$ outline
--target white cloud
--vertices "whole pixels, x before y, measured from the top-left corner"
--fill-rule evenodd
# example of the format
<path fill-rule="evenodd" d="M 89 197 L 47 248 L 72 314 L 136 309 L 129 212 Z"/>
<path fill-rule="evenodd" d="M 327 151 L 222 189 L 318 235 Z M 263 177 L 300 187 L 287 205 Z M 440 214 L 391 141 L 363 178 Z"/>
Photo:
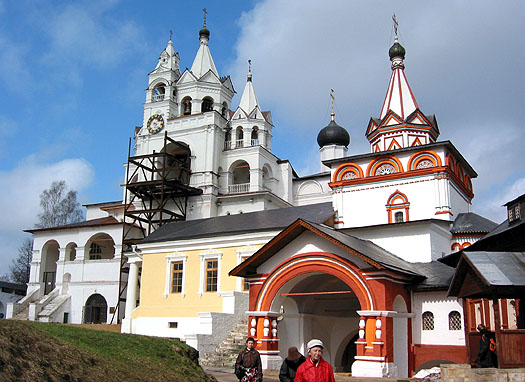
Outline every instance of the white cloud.
<path fill-rule="evenodd" d="M 133 52 L 134 48 L 141 40 L 140 28 L 132 22 L 111 17 L 104 12 L 109 9 L 91 9 L 82 4 L 70 4 L 64 7 L 61 6 L 53 12 L 53 16 L 47 22 L 47 27 L 51 40 L 51 46 L 46 59 L 55 62 L 60 62 L 75 65 L 81 64 L 88 65 L 93 65 L 100 68 L 112 67 L 119 63 Z"/>
<path fill-rule="evenodd" d="M 395 12 L 400 23 L 400 40 L 407 50 L 405 71 L 419 105 L 424 113 L 437 115 L 441 132 L 440 140 L 451 140 L 480 175 L 475 185 L 476 202 L 474 212 L 500 215 L 481 206 L 490 204 L 489 200 L 506 197 L 505 190 L 524 176 L 519 142 L 523 140 L 521 113 L 525 96 L 525 80 L 520 65 L 525 59 L 525 51 L 521 49 L 525 26 L 520 16 L 525 10 L 525 3 L 513 1 L 502 4 L 481 0 L 474 9 L 469 3 L 398 1 L 351 2 L 340 0 L 324 4 L 314 0 L 292 1 L 267 0 L 258 3 L 255 8 L 241 17 L 239 24 L 241 29 L 236 47 L 237 57 L 229 69 L 237 88 L 246 81 L 247 59 L 252 59 L 253 82 L 262 109 L 272 111 L 275 125 L 274 137 L 287 136 L 287 142 L 273 140 L 273 152 L 290 160 L 296 169 L 311 169 L 309 162 L 319 157 L 310 156 L 311 150 L 304 151 L 305 142 L 315 142 L 317 132 L 329 122 L 329 92 L 332 87 L 336 95 L 336 121 L 347 129 L 351 136 L 350 155 L 369 152 L 369 145 L 364 135 L 370 117 L 378 117 L 391 71 L 387 52 L 393 42 L 391 15 Z M 501 205 L 509 200 L 499 199 L 496 204 Z"/>
<path fill-rule="evenodd" d="M 92 184 L 94 177 L 94 170 L 90 163 L 81 158 L 75 159 L 65 159 L 55 163 L 42 163 L 37 156 L 32 156 L 20 162 L 16 168 L 8 171 L 0 171 L 0 189 L 2 189 L 2 213 L 4 218 L 0 220 L 0 238 L 3 244 L 3 252 L 0 258 L 0 274 L 5 274 L 12 259 L 17 253 L 17 249 L 20 245 L 24 236 L 23 230 L 32 228 L 36 222 L 36 217 L 40 209 L 39 202 L 39 196 L 44 189 L 48 188 L 53 180 L 65 180 L 69 188 L 81 192 L 86 189 Z"/>

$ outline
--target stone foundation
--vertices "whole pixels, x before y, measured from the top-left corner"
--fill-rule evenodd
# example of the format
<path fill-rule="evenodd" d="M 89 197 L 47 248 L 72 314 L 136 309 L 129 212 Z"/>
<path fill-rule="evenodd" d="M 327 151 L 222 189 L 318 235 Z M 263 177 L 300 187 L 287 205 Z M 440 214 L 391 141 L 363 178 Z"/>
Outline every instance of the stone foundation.
<path fill-rule="evenodd" d="M 445 364 L 441 366 L 441 381 L 444 382 L 525 382 L 525 368 L 509 369 L 483 368 L 476 368 L 472 369 L 470 365 L 462 364 Z"/>

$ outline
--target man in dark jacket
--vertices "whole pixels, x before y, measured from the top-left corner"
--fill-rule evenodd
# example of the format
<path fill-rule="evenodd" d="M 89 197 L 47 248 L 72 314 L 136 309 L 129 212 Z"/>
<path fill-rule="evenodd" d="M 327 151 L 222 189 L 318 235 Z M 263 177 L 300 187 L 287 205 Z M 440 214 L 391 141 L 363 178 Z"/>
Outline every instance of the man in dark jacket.
<path fill-rule="evenodd" d="M 290 347 L 288 350 L 288 357 L 284 360 L 280 369 L 279 378 L 280 382 L 294 382 L 295 377 L 297 369 L 306 359 L 298 350 L 296 347 Z"/>
<path fill-rule="evenodd" d="M 260 356 L 258 352 L 254 349 L 255 341 L 253 337 L 248 337 L 246 341 L 246 347 L 239 354 L 236 361 L 235 366 L 235 373 L 237 377 L 242 382 L 262 382 L 263 380 L 262 366 Z"/>

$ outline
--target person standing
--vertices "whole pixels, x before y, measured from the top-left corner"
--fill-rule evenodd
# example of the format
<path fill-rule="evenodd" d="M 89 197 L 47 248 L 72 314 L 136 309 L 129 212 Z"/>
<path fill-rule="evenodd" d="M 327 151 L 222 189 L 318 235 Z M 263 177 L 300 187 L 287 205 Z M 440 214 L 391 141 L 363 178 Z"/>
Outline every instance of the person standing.
<path fill-rule="evenodd" d="M 487 329 L 485 325 L 480 324 L 476 327 L 481 334 L 480 348 L 475 364 L 480 367 L 485 368 L 493 367 L 497 367 L 497 363 L 496 346 L 495 337 L 494 333 Z"/>
<path fill-rule="evenodd" d="M 334 374 L 331 365 L 322 358 L 324 347 L 323 342 L 318 339 L 312 339 L 307 343 L 308 355 L 307 360 L 298 367 L 294 382 L 335 382 Z"/>
<path fill-rule="evenodd" d="M 297 347 L 290 347 L 288 350 L 288 355 L 283 362 L 280 369 L 279 378 L 279 382 L 294 382 L 294 381 L 298 367 L 304 362 L 306 361 L 306 358 L 298 351 Z"/>
<path fill-rule="evenodd" d="M 245 344 L 245 348 L 238 355 L 235 365 L 235 373 L 238 379 L 242 382 L 263 382 L 263 377 L 262 366 L 259 352 L 254 349 L 255 341 L 253 337 L 248 337 Z"/>

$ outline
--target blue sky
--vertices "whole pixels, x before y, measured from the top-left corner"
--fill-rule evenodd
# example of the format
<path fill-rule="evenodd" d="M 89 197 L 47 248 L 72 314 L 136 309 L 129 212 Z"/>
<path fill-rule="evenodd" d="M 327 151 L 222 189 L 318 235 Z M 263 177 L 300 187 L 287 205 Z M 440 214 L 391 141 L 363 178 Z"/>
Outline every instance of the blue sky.
<path fill-rule="evenodd" d="M 81 204 L 120 199 L 129 138 L 141 120 L 148 74 L 154 67 L 173 30 L 174 49 L 180 53 L 182 69 L 191 65 L 198 46 L 198 31 L 202 26 L 202 7 L 208 8 L 208 27 L 211 31 L 210 48 L 220 75 L 230 75 L 238 93 L 232 104 L 237 105 L 245 82 L 247 60 L 251 58 L 255 89 L 263 110 L 271 110 L 275 126 L 272 150 L 283 159 L 289 159 L 298 173 L 305 175 L 319 171 L 317 132 L 329 122 L 331 87 L 336 91 L 336 121 L 351 133 L 350 156 L 370 151 L 364 133 L 370 116 L 378 117 L 391 72 L 387 52 L 393 41 L 391 16 L 395 12 L 399 21 L 400 40 L 406 49 L 406 75 L 423 113 L 436 114 L 441 133 L 440 140 L 451 140 L 478 173 L 473 211 L 499 222 L 504 219 L 503 203 L 525 192 L 525 169 L 521 147 L 524 140 L 522 114 L 525 104 L 523 21 L 525 3 L 518 1 L 495 2 L 487 1 L 327 1 L 198 1 L 160 0 L 154 3 L 141 1 L 0 1 L 0 182 L 4 215 L 0 227 L 3 250 L 0 259 L 0 274 L 4 274 L 24 236 L 22 229 L 31 228 L 37 219 L 39 195 L 55 179 L 65 179 L 72 188 L 78 190 Z"/>

